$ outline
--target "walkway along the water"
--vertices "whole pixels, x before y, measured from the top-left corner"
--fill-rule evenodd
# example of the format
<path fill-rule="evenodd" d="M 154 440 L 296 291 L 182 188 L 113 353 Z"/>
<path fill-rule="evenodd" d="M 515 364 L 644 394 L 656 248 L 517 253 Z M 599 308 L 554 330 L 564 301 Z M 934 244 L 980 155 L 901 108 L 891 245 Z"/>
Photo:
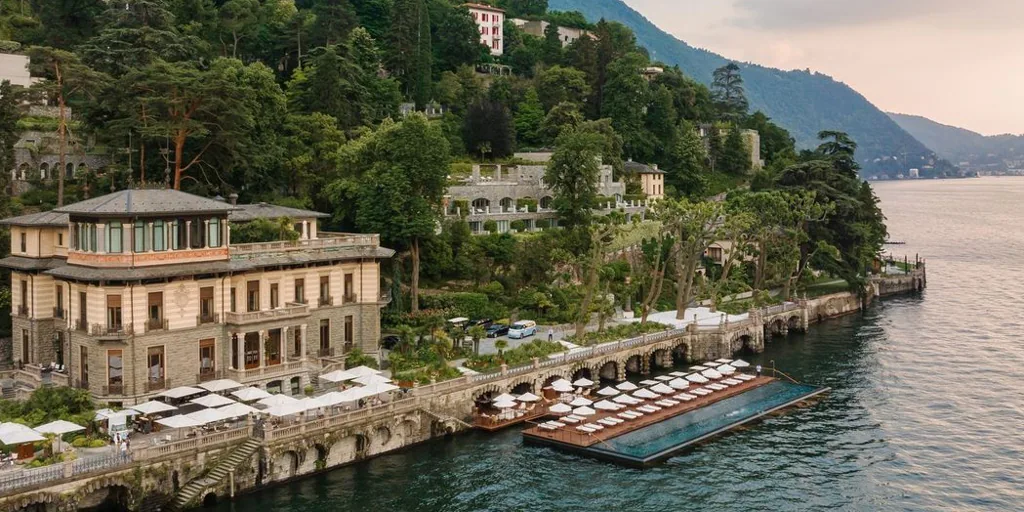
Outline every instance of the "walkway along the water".
<path fill-rule="evenodd" d="M 35 512 L 56 512 L 97 505 L 105 501 L 119 503 L 129 510 L 181 509 L 340 466 L 467 429 L 472 416 L 474 399 L 486 393 L 536 391 L 555 378 L 573 379 L 578 375 L 624 380 L 627 370 L 647 374 L 654 365 L 670 369 L 675 361 L 709 360 L 729 356 L 742 349 L 762 351 L 767 337 L 805 329 L 812 323 L 858 311 L 875 297 L 923 290 L 927 282 L 923 265 L 905 275 L 872 278 L 866 294 L 841 293 L 750 311 L 745 320 L 714 325 L 695 325 L 596 346 L 543 361 L 535 359 L 531 364 L 415 388 L 388 404 L 312 418 L 287 427 L 267 430 L 260 435 L 247 427 L 157 446 L 135 447 L 129 459 L 90 462 L 76 461 L 27 471 L 0 480 L 0 512 L 31 510 Z"/>

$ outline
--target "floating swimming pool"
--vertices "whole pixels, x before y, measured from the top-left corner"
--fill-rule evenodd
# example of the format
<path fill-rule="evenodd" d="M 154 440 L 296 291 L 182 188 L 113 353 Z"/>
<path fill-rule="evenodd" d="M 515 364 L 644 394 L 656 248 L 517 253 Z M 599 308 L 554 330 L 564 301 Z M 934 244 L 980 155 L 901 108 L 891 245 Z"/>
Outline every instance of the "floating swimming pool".
<path fill-rule="evenodd" d="M 827 391 L 829 388 L 779 381 L 775 381 L 729 398 L 604 441 L 588 447 L 561 446 L 590 456 L 631 465 L 642 466 L 661 461 L 698 442 L 780 409 Z M 561 445 L 561 443 L 551 442 L 546 444 Z"/>

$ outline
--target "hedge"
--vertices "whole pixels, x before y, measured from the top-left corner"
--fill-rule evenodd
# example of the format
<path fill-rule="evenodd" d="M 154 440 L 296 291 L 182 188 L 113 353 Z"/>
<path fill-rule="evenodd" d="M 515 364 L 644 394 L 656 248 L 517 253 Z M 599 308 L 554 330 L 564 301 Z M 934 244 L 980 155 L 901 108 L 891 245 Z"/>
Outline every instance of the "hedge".
<path fill-rule="evenodd" d="M 508 310 L 504 306 L 493 301 L 485 294 L 468 292 L 454 292 L 434 295 L 420 295 L 421 308 L 444 310 L 454 316 L 461 316 L 473 319 L 480 319 L 489 318 L 494 319 L 508 316 Z"/>

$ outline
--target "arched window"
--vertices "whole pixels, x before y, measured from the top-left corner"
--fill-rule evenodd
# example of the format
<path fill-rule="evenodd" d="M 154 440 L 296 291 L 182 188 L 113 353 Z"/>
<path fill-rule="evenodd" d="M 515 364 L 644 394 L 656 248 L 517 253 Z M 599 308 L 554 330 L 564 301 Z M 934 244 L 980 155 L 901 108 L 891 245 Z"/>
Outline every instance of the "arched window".
<path fill-rule="evenodd" d="M 49 166 L 47 163 L 43 162 L 40 166 L 39 170 L 40 178 L 40 179 L 44 181 L 48 179 L 49 170 Z"/>

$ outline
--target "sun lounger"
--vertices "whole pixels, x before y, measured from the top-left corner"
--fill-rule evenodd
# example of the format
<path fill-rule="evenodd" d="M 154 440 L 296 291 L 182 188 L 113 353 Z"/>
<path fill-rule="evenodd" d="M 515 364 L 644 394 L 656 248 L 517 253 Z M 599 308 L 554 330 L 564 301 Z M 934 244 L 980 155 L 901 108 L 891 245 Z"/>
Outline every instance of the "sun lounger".
<path fill-rule="evenodd" d="M 716 383 L 717 384 L 711 384 L 706 386 L 719 391 L 727 389 L 729 387 L 724 385 Z"/>
<path fill-rule="evenodd" d="M 674 397 L 685 402 L 691 401 L 697 398 L 697 397 L 688 393 L 677 395 Z"/>
<path fill-rule="evenodd" d="M 565 427 L 567 425 L 564 423 L 562 423 L 558 421 L 549 421 L 545 424 L 553 426 L 557 428 Z"/>
<path fill-rule="evenodd" d="M 752 375 L 748 374 L 736 374 L 735 378 L 743 381 L 747 381 L 755 379 L 756 377 Z"/>
<path fill-rule="evenodd" d="M 596 431 L 605 429 L 604 428 L 604 427 L 595 423 L 589 423 L 582 426 L 590 428 Z"/>
<path fill-rule="evenodd" d="M 560 420 L 560 421 L 565 423 L 572 424 L 580 423 L 580 420 L 577 419 L 572 417 L 565 417 Z"/>
<path fill-rule="evenodd" d="M 579 421 L 586 421 L 586 419 L 587 418 L 576 415 L 570 415 L 565 418 L 570 418 Z"/>
<path fill-rule="evenodd" d="M 586 433 L 592 433 L 596 431 L 595 429 L 585 426 L 576 426 L 576 430 Z"/>
<path fill-rule="evenodd" d="M 544 430 L 551 431 L 557 430 L 559 428 L 558 427 L 546 424 L 542 424 L 538 427 Z"/>
<path fill-rule="evenodd" d="M 637 417 L 636 416 L 628 412 L 622 412 L 624 413 L 619 413 L 617 416 L 620 418 L 627 420 L 635 419 Z"/>
<path fill-rule="evenodd" d="M 708 395 L 712 393 L 712 390 L 710 390 L 703 388 L 697 388 L 693 390 L 690 392 L 699 396 L 704 396 Z"/>
<path fill-rule="evenodd" d="M 673 407 L 679 405 L 680 402 L 675 400 L 669 399 L 664 400 L 664 402 L 668 404 L 669 404 L 670 407 Z"/>
<path fill-rule="evenodd" d="M 630 411 L 630 414 L 637 418 L 644 416 L 645 414 L 644 412 L 637 410 L 633 410 L 635 411 Z"/>
<path fill-rule="evenodd" d="M 735 379 L 730 378 L 730 379 L 723 380 L 722 382 L 728 385 L 733 386 L 737 385 L 742 384 L 742 381 Z"/>
<path fill-rule="evenodd" d="M 610 417 L 605 419 L 612 422 L 616 425 L 626 422 L 623 419 L 615 417 Z"/>
<path fill-rule="evenodd" d="M 614 421 L 609 418 L 605 418 L 605 419 L 598 420 L 598 423 L 602 425 L 609 426 L 614 426 L 618 424 L 618 423 Z"/>

